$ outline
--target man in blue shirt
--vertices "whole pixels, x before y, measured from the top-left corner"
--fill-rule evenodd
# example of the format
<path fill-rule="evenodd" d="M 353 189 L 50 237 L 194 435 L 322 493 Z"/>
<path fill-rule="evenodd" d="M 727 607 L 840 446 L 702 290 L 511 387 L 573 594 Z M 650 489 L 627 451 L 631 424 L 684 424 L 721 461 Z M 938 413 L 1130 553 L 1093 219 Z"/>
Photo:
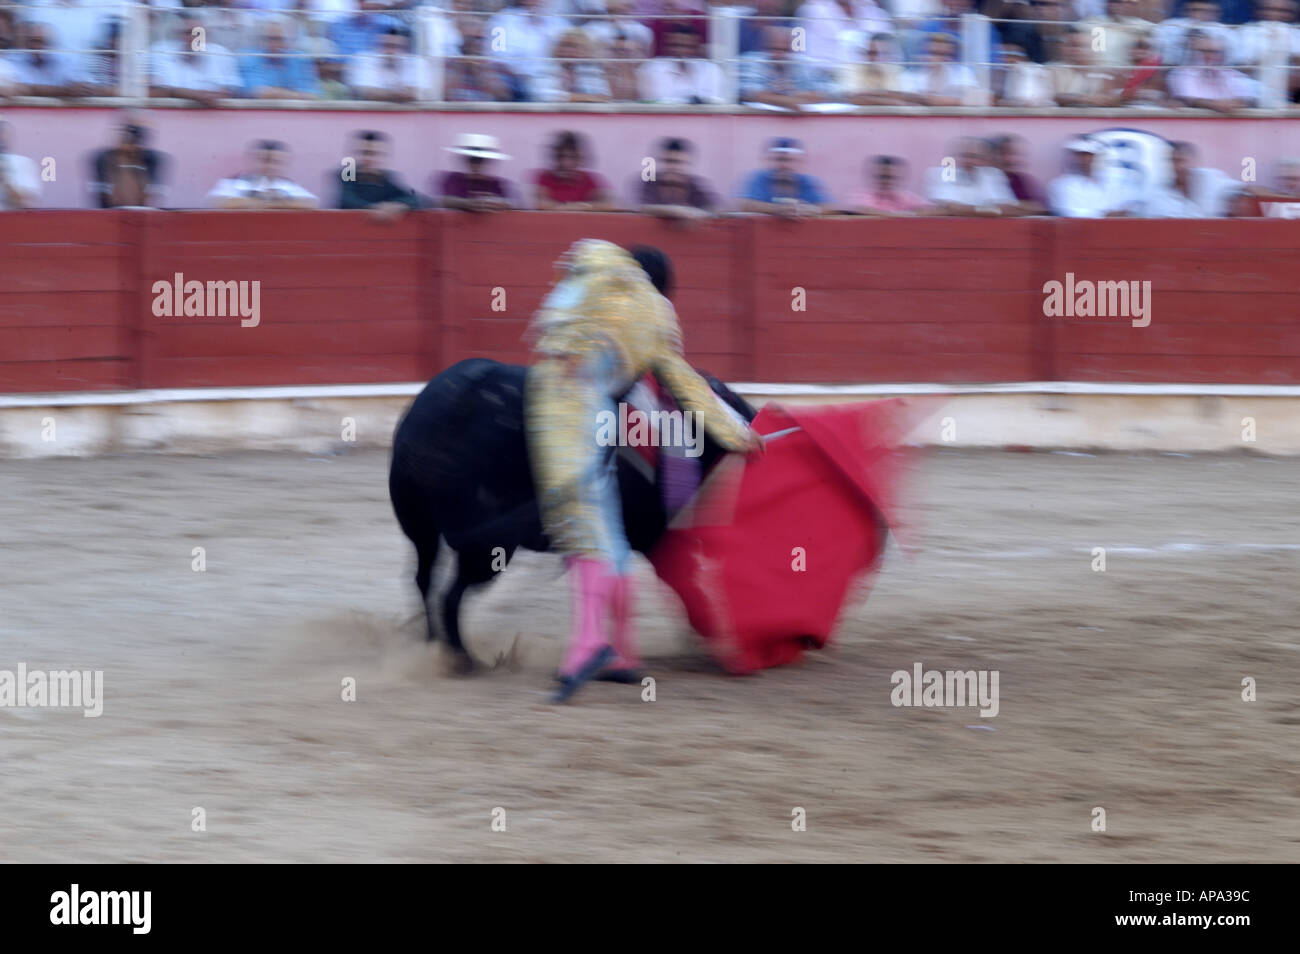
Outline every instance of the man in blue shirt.
<path fill-rule="evenodd" d="M 797 170 L 804 150 L 797 140 L 789 138 L 776 138 L 767 147 L 768 168 L 756 171 L 747 179 L 739 194 L 741 211 L 776 215 L 785 218 L 800 218 L 820 215 L 827 211 L 830 199 L 820 181 Z"/>
<path fill-rule="evenodd" d="M 242 57 L 244 88 L 246 94 L 254 98 L 267 99 L 316 99 L 319 94 L 319 80 L 315 70 L 313 58 L 290 49 L 285 28 L 280 22 L 272 20 L 265 25 L 263 35 L 263 50 Z"/>

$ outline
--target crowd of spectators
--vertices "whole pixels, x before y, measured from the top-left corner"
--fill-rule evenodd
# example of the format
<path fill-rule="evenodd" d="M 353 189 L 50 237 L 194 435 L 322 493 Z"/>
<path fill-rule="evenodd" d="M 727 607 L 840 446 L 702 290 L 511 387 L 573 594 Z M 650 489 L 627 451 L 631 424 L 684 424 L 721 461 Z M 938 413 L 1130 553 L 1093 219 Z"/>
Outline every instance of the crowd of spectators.
<path fill-rule="evenodd" d="M 498 174 L 496 163 L 510 159 L 494 135 L 461 133 L 447 149 L 453 169 L 432 175 L 424 192 L 406 185 L 388 166 L 390 142 L 385 132 L 363 129 L 346 141 L 340 172 L 326 175 L 333 193 L 319 196 L 287 175 L 290 148 L 279 140 L 261 139 L 249 144 L 243 165 L 215 183 L 206 195 L 206 207 L 222 209 L 311 209 L 323 207 L 369 211 L 379 219 L 394 219 L 416 208 L 442 208 L 478 213 L 526 209 L 549 211 L 628 211 L 686 223 L 725 214 L 760 214 L 795 220 L 827 215 L 1012 217 L 1017 216 L 1192 218 L 1259 216 L 1267 203 L 1282 203 L 1300 213 L 1300 160 L 1280 159 L 1270 186 L 1237 179 L 1211 167 L 1197 165 L 1197 149 L 1189 142 L 1166 143 L 1154 166 L 1134 181 L 1129 160 L 1106 163 L 1107 144 L 1094 136 L 1078 136 L 1063 144 L 1063 172 L 1044 186 L 1025 171 L 1025 143 L 1015 135 L 959 138 L 936 164 L 914 175 L 903 157 L 880 153 L 864 160 L 861 185 L 838 197 L 804 167 L 805 149 L 795 137 L 775 137 L 764 146 L 760 167 L 742 176 L 726 199 L 693 169 L 696 148 L 683 137 L 667 137 L 654 144 L 621 189 L 592 170 L 593 158 L 584 138 L 574 131 L 558 131 L 546 146 L 547 163 L 519 185 Z M 89 155 L 92 204 L 104 208 L 177 206 L 167 202 L 168 158 L 150 144 L 150 129 L 140 113 L 126 110 L 110 144 Z M 34 161 L 11 151 L 9 124 L 0 119 L 0 209 L 34 208 L 39 202 L 41 186 Z"/>
<path fill-rule="evenodd" d="M 123 58 L 124 42 L 148 36 L 140 65 L 144 93 L 212 106 L 228 99 L 502 102 L 638 102 L 683 105 L 737 102 L 777 110 L 859 105 L 1066 107 L 1185 106 L 1227 111 L 1300 102 L 1300 0 L 752 0 L 749 6 L 682 0 L 336 0 L 154 0 L 144 8 L 116 0 L 30 0 L 0 7 L 0 97 L 26 95 L 62 98 L 118 95 L 133 58 Z M 987 27 L 962 18 L 983 14 Z"/>

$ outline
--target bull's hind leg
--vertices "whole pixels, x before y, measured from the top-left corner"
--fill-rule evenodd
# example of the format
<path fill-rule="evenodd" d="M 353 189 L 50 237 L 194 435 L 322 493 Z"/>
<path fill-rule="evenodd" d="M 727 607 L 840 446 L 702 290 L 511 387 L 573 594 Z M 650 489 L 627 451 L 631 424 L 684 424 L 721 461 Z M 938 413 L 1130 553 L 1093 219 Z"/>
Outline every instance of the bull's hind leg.
<path fill-rule="evenodd" d="M 436 536 L 432 546 L 417 546 L 417 565 L 415 581 L 420 593 L 427 626 L 427 642 L 433 642 L 437 640 L 440 630 L 438 617 L 433 608 L 429 599 L 432 586 L 432 575 L 438 551 L 438 542 Z"/>
<path fill-rule="evenodd" d="M 454 653 L 453 670 L 464 675 L 473 670 L 473 661 L 462 641 L 459 623 L 459 613 L 462 600 L 468 588 L 492 581 L 512 556 L 515 547 L 503 548 L 504 555 L 494 556 L 490 550 L 468 550 L 459 552 L 455 579 L 443 598 L 442 619 L 449 646 Z"/>

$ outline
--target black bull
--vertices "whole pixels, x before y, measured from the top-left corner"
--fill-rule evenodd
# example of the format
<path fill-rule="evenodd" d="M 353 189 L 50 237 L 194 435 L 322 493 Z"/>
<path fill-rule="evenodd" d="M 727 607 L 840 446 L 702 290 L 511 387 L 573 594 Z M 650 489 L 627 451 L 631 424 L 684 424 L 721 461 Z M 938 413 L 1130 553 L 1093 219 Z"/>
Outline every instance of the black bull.
<path fill-rule="evenodd" d="M 470 669 L 470 658 L 460 637 L 459 606 L 468 587 L 491 581 L 519 547 L 541 552 L 549 548 L 535 495 L 524 431 L 524 389 L 527 367 L 478 358 L 461 361 L 435 376 L 413 402 L 395 430 L 389 481 L 390 494 L 399 525 L 417 549 L 416 581 L 424 608 L 430 641 L 436 640 L 440 622 L 429 600 L 432 572 L 442 538 L 457 556 L 455 579 L 442 598 L 441 625 L 461 670 Z M 660 473 L 649 475 L 622 451 L 616 461 L 625 530 L 632 549 L 647 554 L 663 534 L 668 520 L 659 487 Z M 714 392 L 749 421 L 756 410 L 714 377 L 704 375 Z M 705 433 L 701 464 L 705 474 L 726 452 Z"/>

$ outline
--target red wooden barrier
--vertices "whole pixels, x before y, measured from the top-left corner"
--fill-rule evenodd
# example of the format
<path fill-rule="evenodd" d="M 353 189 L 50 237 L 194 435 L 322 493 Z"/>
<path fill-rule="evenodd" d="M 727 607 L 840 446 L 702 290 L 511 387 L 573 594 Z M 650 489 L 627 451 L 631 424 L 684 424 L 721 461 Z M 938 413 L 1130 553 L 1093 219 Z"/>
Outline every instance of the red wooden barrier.
<path fill-rule="evenodd" d="M 484 217 L 438 212 L 416 213 L 395 224 L 380 224 L 361 213 L 305 213 L 36 211 L 0 214 L 0 392 L 412 381 L 470 354 L 526 361 L 521 333 L 553 277 L 553 262 L 572 241 L 585 236 L 661 246 L 674 260 L 678 275 L 677 303 L 691 361 L 731 380 L 829 382 L 968 382 L 1050 380 L 1300 383 L 1300 283 L 1295 266 L 1300 228 L 1286 221 L 1123 221 L 904 219 L 835 219 L 793 223 L 742 216 L 684 228 L 639 216 L 523 213 Z M 1044 282 L 1064 280 L 1069 272 L 1079 281 L 1151 281 L 1152 321 L 1140 329 L 1125 318 L 1052 318 L 1044 315 Z M 154 315 L 155 282 L 173 283 L 177 272 L 187 281 L 260 283 L 258 326 L 242 327 L 239 317 Z"/>

